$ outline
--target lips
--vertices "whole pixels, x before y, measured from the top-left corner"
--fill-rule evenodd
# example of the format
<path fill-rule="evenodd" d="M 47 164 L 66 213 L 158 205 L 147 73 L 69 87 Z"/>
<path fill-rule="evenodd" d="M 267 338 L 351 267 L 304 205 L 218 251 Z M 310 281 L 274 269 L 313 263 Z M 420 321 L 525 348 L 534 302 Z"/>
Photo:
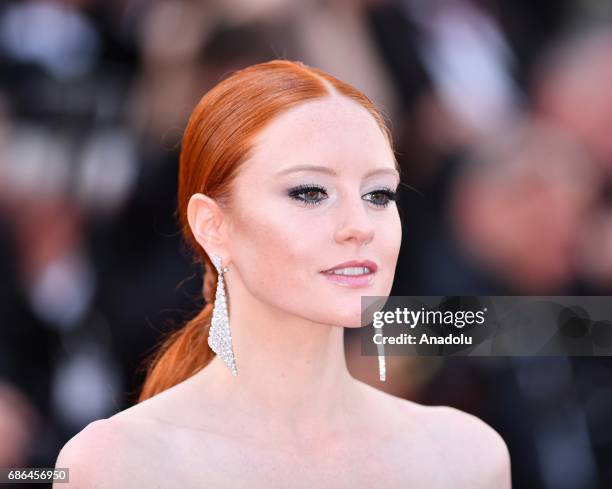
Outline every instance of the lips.
<path fill-rule="evenodd" d="M 326 270 L 322 271 L 322 273 L 326 273 L 345 268 L 360 267 L 367 267 L 370 271 L 372 273 L 376 272 L 378 266 L 373 262 L 369 260 L 352 260 L 350 261 L 344 262 Z"/>
<path fill-rule="evenodd" d="M 337 285 L 352 288 L 360 288 L 372 286 L 376 274 L 377 266 L 374 262 L 367 260 L 353 260 L 347 262 L 341 263 L 327 270 L 320 272 L 326 279 Z M 342 269 L 361 268 L 366 266 L 369 271 L 368 273 L 352 274 L 354 273 L 344 274 L 334 273 L 334 272 Z"/>

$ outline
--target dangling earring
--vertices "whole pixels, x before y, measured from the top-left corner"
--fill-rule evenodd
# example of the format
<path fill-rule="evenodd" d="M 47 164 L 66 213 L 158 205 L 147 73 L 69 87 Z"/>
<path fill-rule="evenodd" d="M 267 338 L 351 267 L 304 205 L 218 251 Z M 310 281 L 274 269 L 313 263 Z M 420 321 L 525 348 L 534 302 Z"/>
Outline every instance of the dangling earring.
<path fill-rule="evenodd" d="M 378 343 L 377 348 L 378 357 L 379 377 L 380 381 L 386 381 L 386 362 L 384 345 Z M 376 328 L 377 333 L 382 333 L 382 328 Z"/>
<path fill-rule="evenodd" d="M 386 381 L 386 365 L 385 358 L 384 354 L 378 356 L 379 372 L 379 377 L 381 381 Z"/>
<path fill-rule="evenodd" d="M 234 376 L 237 376 L 237 371 L 234 354 L 228 314 L 228 310 L 223 274 L 230 270 L 228 267 L 222 267 L 222 258 L 214 254 L 211 258 L 218 273 L 218 278 L 215 298 L 208 341 L 210 348 L 221 358 L 231 371 Z"/>

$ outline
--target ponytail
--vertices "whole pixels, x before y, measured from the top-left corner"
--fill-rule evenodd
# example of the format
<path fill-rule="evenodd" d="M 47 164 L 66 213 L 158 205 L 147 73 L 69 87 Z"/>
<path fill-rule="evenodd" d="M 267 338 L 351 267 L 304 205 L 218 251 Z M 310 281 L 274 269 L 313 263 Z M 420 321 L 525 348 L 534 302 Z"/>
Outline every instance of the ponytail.
<path fill-rule="evenodd" d="M 139 403 L 187 379 L 203 368 L 214 358 L 215 354 L 208 345 L 208 341 L 213 307 L 214 283 L 216 279 L 211 271 L 207 271 L 204 275 L 204 296 L 207 302 L 201 310 L 181 328 L 173 332 L 163 341 L 162 345 L 149 360 L 145 382 L 138 398 Z"/>

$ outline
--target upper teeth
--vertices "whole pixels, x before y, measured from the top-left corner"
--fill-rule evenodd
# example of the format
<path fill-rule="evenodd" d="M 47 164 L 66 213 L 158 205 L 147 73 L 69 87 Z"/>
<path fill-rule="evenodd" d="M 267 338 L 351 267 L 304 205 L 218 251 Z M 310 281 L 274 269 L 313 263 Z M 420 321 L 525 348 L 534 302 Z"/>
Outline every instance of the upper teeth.
<path fill-rule="evenodd" d="M 370 273 L 370 269 L 367 267 L 351 267 L 349 268 L 345 268 L 332 270 L 326 273 L 334 274 L 343 275 L 360 275 Z"/>

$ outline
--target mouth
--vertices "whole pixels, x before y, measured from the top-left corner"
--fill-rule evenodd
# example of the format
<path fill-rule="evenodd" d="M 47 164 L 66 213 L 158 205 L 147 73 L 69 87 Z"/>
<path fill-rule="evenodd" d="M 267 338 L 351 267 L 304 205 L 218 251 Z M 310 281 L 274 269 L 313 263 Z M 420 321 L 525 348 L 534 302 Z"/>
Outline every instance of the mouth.
<path fill-rule="evenodd" d="M 363 287 L 371 284 L 377 270 L 377 265 L 373 262 L 367 260 L 365 261 L 354 261 L 342 263 L 331 268 L 320 272 L 327 279 L 341 286 L 354 287 Z"/>

